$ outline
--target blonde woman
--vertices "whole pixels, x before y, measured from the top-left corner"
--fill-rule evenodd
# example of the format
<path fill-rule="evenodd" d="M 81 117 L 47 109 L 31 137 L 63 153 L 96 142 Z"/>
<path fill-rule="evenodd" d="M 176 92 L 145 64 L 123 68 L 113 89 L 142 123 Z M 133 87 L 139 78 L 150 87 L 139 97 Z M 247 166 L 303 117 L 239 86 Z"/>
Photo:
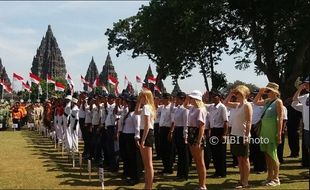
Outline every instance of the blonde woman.
<path fill-rule="evenodd" d="M 144 166 L 145 174 L 145 184 L 144 189 L 152 189 L 153 180 L 154 174 L 152 159 L 152 149 L 154 141 L 154 131 L 153 129 L 156 112 L 153 96 L 151 91 L 147 90 L 145 90 L 140 93 L 135 111 L 136 116 L 137 115 L 141 115 L 140 133 L 140 137 L 138 137 L 139 141 L 137 141 L 137 145 L 139 146 Z"/>
<path fill-rule="evenodd" d="M 194 90 L 187 96 L 183 106 L 189 109 L 188 120 L 188 138 L 187 140 L 190 147 L 190 150 L 194 160 L 195 161 L 198 174 L 199 182 L 199 189 L 202 190 L 206 189 L 206 170 L 204 160 L 204 139 L 203 139 L 205 127 L 207 112 L 204 104 L 202 101 L 202 94 L 199 90 Z"/>
<path fill-rule="evenodd" d="M 279 92 L 279 87 L 277 83 L 269 82 L 265 88 L 261 88 L 258 93 L 254 100 L 254 104 L 261 106 L 265 106 L 263 110 L 265 111 L 262 120 L 262 124 L 260 132 L 260 137 L 269 139 L 269 142 L 265 144 L 260 144 L 260 148 L 265 154 L 266 161 L 267 165 L 268 175 L 266 180 L 261 184 L 268 186 L 276 186 L 280 185 L 279 174 L 279 167 L 280 165 L 277 154 L 277 147 L 282 141 L 281 137 L 283 122 L 283 103 L 279 97 L 280 93 Z M 267 94 L 268 97 L 265 101 L 261 98 L 263 94 Z"/>
<path fill-rule="evenodd" d="M 232 123 L 231 136 L 233 144 L 231 144 L 231 151 L 233 155 L 237 157 L 238 161 L 238 165 L 240 174 L 240 179 L 239 183 L 235 186 L 236 189 L 247 188 L 249 187 L 248 180 L 250 172 L 249 151 L 250 134 L 252 121 L 252 113 L 253 113 L 251 104 L 246 100 L 250 94 L 249 88 L 243 85 L 239 85 L 232 90 L 224 101 L 224 104 L 228 107 L 234 109 L 234 114 L 232 119 Z M 235 96 L 237 100 L 235 103 L 231 101 L 232 96 Z"/>

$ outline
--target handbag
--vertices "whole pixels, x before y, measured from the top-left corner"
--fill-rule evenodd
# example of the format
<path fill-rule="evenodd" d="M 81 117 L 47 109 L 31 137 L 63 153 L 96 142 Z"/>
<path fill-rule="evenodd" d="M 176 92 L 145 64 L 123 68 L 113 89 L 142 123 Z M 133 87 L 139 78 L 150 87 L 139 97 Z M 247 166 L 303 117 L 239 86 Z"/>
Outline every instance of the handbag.
<path fill-rule="evenodd" d="M 272 101 L 265 107 L 265 108 L 261 116 L 259 121 L 255 124 L 254 123 L 254 127 L 253 130 L 257 137 L 259 137 L 261 129 L 262 123 L 262 118 L 263 118 L 266 111 L 269 107 L 276 99 Z"/>

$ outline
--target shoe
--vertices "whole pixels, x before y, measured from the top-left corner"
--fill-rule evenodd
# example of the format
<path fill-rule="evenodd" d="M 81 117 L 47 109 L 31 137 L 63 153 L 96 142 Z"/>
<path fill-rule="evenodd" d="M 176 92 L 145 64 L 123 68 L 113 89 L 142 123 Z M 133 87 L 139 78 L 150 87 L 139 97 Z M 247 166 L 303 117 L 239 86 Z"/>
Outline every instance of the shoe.
<path fill-rule="evenodd" d="M 279 186 L 280 184 L 280 180 L 272 180 L 272 181 L 266 184 L 266 186 L 270 186 L 274 187 L 275 186 Z"/>
<path fill-rule="evenodd" d="M 271 179 L 267 179 L 262 182 L 261 181 L 261 185 L 265 186 L 272 181 Z"/>
<path fill-rule="evenodd" d="M 225 175 L 221 175 L 215 174 L 211 177 L 214 178 L 225 178 L 227 176 Z"/>

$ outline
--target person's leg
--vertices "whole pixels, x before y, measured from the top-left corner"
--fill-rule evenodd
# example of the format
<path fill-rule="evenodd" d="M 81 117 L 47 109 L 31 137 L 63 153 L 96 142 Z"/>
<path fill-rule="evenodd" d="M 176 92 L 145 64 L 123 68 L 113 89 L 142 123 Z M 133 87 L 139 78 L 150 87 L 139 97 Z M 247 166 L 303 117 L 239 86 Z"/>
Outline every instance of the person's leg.
<path fill-rule="evenodd" d="M 243 165 L 242 160 L 242 159 L 239 155 L 237 158 L 238 162 L 239 174 L 240 178 L 239 182 L 241 186 L 242 185 L 243 179 L 243 168 L 242 163 Z"/>
<path fill-rule="evenodd" d="M 152 148 L 150 147 L 143 147 L 145 148 L 141 148 L 141 151 L 144 163 L 145 171 L 145 184 L 144 189 L 152 189 L 152 185 L 153 181 L 154 173 L 152 159 Z"/>
<path fill-rule="evenodd" d="M 199 185 L 201 188 L 205 188 L 206 185 L 205 180 L 206 182 L 206 172 L 203 156 L 203 148 L 201 147 L 193 147 L 194 154 L 193 156 L 196 161 L 196 165 L 198 174 L 199 181 Z"/>
<path fill-rule="evenodd" d="M 273 170 L 271 157 L 266 153 L 265 154 L 267 167 L 267 171 L 268 175 L 267 176 L 267 180 L 272 180 L 273 178 Z"/>
<path fill-rule="evenodd" d="M 243 174 L 242 179 L 242 184 L 243 186 L 247 186 L 248 184 L 248 180 L 250 172 L 250 165 L 249 158 L 247 157 L 241 157 L 242 163 L 242 170 Z"/>

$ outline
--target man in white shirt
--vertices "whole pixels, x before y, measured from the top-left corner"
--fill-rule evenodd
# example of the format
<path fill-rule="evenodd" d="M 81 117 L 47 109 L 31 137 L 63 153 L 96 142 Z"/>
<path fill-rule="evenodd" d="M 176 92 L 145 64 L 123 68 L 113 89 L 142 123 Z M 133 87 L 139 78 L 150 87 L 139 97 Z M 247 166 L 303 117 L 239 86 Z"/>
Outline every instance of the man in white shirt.
<path fill-rule="evenodd" d="M 161 156 L 164 169 L 161 173 L 166 173 L 171 174 L 173 173 L 172 169 L 173 161 L 173 141 L 168 139 L 169 134 L 172 123 L 172 115 L 173 109 L 172 105 L 170 101 L 171 95 L 168 93 L 164 93 L 163 96 L 163 101 L 162 99 L 163 106 L 161 110 L 161 114 L 159 122 L 160 130 L 160 144 Z"/>
<path fill-rule="evenodd" d="M 87 133 L 85 125 L 86 109 L 87 108 L 85 108 L 87 104 L 86 101 L 86 95 L 88 95 L 84 92 L 82 92 L 79 97 L 79 103 L 78 101 L 79 109 L 79 123 L 82 135 L 82 138 L 84 142 L 84 147 L 82 155 L 84 156 L 82 157 L 86 157 L 87 155 L 88 150 L 86 149 L 89 147 L 85 146 L 87 144 L 86 142 L 88 139 Z"/>
<path fill-rule="evenodd" d="M 310 144 L 309 139 L 309 96 L 309 76 L 307 76 L 303 83 L 303 84 L 300 85 L 298 89 L 295 93 L 293 98 L 292 107 L 298 111 L 302 112 L 303 126 L 304 124 L 303 135 L 303 145 L 304 143 L 306 150 L 306 154 L 302 156 L 305 157 L 309 156 L 309 148 Z M 303 163 L 304 167 L 305 166 L 309 165 L 309 159 L 304 159 L 303 157 L 303 161 L 307 161 L 307 163 Z M 301 92 L 303 91 L 307 91 L 306 92 L 305 94 L 301 96 Z"/>
<path fill-rule="evenodd" d="M 209 107 L 208 112 L 209 110 L 208 119 L 208 126 L 210 126 L 211 130 L 211 135 L 210 139 L 215 137 L 219 139 L 219 143 L 211 145 L 212 156 L 213 162 L 215 168 L 215 172 L 214 177 L 218 178 L 225 177 L 226 177 L 226 143 L 223 141 L 225 136 L 227 136 L 228 132 L 228 116 L 226 107 L 221 103 L 221 99 L 222 97 L 220 93 L 215 91 L 211 92 L 212 102 L 213 100 L 213 105 Z"/>

